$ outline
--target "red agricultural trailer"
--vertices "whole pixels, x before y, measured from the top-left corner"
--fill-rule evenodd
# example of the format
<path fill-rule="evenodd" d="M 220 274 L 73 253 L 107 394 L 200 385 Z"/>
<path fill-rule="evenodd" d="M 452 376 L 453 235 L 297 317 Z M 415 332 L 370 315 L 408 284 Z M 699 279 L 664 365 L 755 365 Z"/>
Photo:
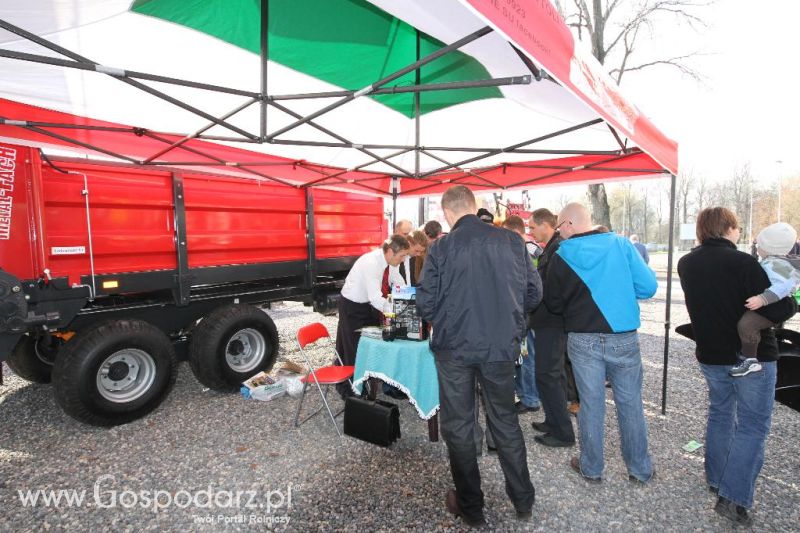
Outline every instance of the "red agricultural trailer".
<path fill-rule="evenodd" d="M 52 381 L 57 402 L 72 417 L 97 426 L 125 423 L 152 411 L 167 394 L 176 377 L 177 352 L 185 352 L 197 380 L 216 391 L 237 390 L 241 381 L 272 366 L 278 353 L 278 334 L 270 317 L 256 306 L 279 300 L 299 300 L 323 312 L 332 309 L 344 278 L 356 258 L 381 242 L 387 231 L 382 199 L 343 192 L 294 188 L 221 175 L 84 160 L 43 157 L 36 148 L 0 144 L 0 356 L 21 378 L 40 383 Z"/>

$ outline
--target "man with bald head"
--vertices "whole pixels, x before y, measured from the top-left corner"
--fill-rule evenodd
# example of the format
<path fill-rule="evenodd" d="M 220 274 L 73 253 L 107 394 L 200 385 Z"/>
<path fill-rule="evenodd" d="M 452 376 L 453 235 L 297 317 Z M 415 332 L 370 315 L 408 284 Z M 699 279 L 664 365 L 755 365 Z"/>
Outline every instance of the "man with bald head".
<path fill-rule="evenodd" d="M 638 299 L 652 298 L 657 288 L 655 274 L 645 263 L 630 241 L 613 233 L 603 233 L 593 230 L 589 210 L 580 203 L 569 203 L 559 214 L 557 227 L 564 238 L 550 263 L 544 301 L 550 312 L 563 315 L 569 355 L 581 400 L 581 408 L 578 414 L 580 433 L 580 457 L 573 457 L 569 465 L 588 482 L 599 483 L 603 477 L 604 460 L 605 376 L 611 380 L 620 433 L 622 453 L 631 483 L 648 483 L 655 473 L 648 450 L 647 433 L 641 394 L 643 374 L 637 330 L 640 325 Z"/>
<path fill-rule="evenodd" d="M 402 235 L 406 237 L 410 234 L 413 229 L 413 223 L 409 220 L 403 219 L 398 221 L 395 225 L 394 230 L 394 234 Z"/>

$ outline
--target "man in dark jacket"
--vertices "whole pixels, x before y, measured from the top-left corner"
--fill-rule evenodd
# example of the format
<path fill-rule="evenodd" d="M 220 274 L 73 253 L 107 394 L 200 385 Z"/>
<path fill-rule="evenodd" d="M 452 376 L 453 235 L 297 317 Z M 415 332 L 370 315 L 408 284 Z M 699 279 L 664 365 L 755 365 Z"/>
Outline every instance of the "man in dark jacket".
<path fill-rule="evenodd" d="M 546 446 L 557 447 L 565 447 L 575 445 L 575 435 L 566 405 L 566 383 L 565 366 L 566 336 L 563 317 L 552 313 L 541 303 L 529 317 L 529 327 L 534 330 L 536 385 L 545 414 L 545 422 L 533 422 L 533 428 L 545 434 L 535 436 L 535 441 Z M 529 225 L 534 239 L 547 244 L 539 258 L 537 268 L 544 287 L 547 282 L 547 270 L 551 260 L 558 248 L 561 238 L 555 227 L 557 225 L 556 218 L 548 209 L 536 209 L 531 215 Z"/>
<path fill-rule="evenodd" d="M 431 349 L 435 352 L 441 403 L 440 420 L 442 435 L 448 447 L 451 469 L 456 490 L 447 492 L 446 504 L 449 511 L 460 516 L 468 525 L 484 525 L 483 502 L 474 436 L 476 429 L 475 382 L 480 383 L 485 399 L 489 425 L 506 480 L 506 489 L 520 519 L 530 518 L 535 495 L 528 471 L 525 445 L 514 403 L 514 368 L 526 331 L 526 316 L 541 300 L 541 284 L 520 235 L 483 223 L 476 215 L 477 207 L 472 192 L 464 186 L 453 186 L 444 193 L 441 204 L 451 232 L 432 244 L 424 266 L 421 285 L 417 289 L 417 305 L 421 316 L 433 325 Z"/>

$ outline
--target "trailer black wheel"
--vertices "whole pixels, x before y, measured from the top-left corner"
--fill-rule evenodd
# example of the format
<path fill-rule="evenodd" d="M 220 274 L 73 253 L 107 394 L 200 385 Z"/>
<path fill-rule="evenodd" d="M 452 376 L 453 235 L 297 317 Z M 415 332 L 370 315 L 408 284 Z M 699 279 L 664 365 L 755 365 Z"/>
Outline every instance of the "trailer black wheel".
<path fill-rule="evenodd" d="M 8 365 L 15 374 L 28 381 L 36 383 L 50 383 L 54 361 L 60 347 L 63 343 L 62 339 L 48 335 L 38 335 L 24 334 L 6 361 Z"/>
<path fill-rule="evenodd" d="M 237 391 L 242 382 L 261 371 L 270 369 L 274 363 L 278 352 L 278 336 L 276 327 L 270 317 L 259 309 L 249 305 L 236 304 L 219 308 L 208 315 L 196 326 L 190 341 L 189 352 L 190 365 L 198 381 L 210 389 L 221 391 Z"/>
<path fill-rule="evenodd" d="M 101 323 L 79 333 L 62 348 L 56 359 L 53 371 L 53 381 L 56 400 L 67 414 L 80 421 L 97 426 L 112 426 L 126 423 L 148 414 L 162 402 L 174 383 L 177 375 L 177 359 L 170 340 L 162 331 L 147 322 L 139 320 L 115 320 Z"/>

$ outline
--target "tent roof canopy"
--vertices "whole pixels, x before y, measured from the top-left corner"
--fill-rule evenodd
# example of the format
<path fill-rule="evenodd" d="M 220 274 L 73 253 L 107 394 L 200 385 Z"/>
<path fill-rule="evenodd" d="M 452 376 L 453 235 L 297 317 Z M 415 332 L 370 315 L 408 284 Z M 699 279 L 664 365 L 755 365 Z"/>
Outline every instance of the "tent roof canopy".
<path fill-rule="evenodd" d="M 56 0 L 10 0 L 0 16 L 0 137 L 15 142 L 73 149 L 138 164 L 195 168 L 298 186 L 317 186 L 379 195 L 430 195 L 459 182 L 476 190 L 521 189 L 560 183 L 601 182 L 677 172 L 677 145 L 658 131 L 620 91 L 595 60 L 581 51 L 551 5 L 534 0 L 521 0 L 513 17 L 487 0 L 405 0 L 310 0 L 304 11 L 288 0 L 263 0 L 264 10 L 251 0 L 203 2 L 202 8 L 175 0 L 123 1 L 88 0 L 68 7 Z M 142 46 L 108 46 L 143 32 Z M 105 60 L 129 67 L 124 70 L 103 65 Z"/>

